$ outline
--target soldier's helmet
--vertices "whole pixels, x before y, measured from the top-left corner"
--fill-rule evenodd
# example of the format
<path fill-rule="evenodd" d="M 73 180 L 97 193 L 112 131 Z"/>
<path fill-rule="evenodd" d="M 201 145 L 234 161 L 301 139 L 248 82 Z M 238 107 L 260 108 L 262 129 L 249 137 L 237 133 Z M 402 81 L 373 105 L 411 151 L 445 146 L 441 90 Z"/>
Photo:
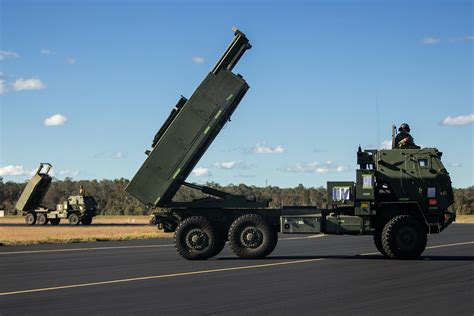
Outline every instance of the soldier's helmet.
<path fill-rule="evenodd" d="M 401 124 L 401 125 L 398 130 L 400 131 L 398 132 L 404 132 L 408 133 L 410 132 L 410 128 L 408 124 L 406 123 L 405 123 Z"/>

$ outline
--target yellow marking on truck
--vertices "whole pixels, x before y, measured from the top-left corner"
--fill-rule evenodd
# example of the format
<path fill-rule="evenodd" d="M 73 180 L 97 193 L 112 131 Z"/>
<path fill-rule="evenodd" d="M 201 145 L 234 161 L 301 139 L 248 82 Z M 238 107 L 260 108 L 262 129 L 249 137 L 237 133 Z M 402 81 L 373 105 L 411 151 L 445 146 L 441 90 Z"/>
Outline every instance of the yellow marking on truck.
<path fill-rule="evenodd" d="M 178 169 L 177 169 L 175 173 L 173 175 L 173 179 L 175 179 L 179 174 L 181 170 L 180 168 Z"/>
<path fill-rule="evenodd" d="M 218 119 L 222 113 L 222 110 L 219 110 L 216 114 L 214 118 L 214 119 Z"/>
<path fill-rule="evenodd" d="M 207 134 L 211 128 L 212 127 L 208 126 L 207 127 L 204 132 L 204 134 Z"/>
<path fill-rule="evenodd" d="M 229 102 L 234 96 L 235 95 L 231 94 L 226 98 L 226 102 L 227 100 Z"/>

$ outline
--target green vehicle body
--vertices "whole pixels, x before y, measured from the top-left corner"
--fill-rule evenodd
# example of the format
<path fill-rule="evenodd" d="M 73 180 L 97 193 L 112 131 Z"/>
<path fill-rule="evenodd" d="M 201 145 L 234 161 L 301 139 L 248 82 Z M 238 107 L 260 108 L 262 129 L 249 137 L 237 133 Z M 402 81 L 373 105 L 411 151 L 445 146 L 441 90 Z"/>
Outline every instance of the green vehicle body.
<path fill-rule="evenodd" d="M 25 216 L 25 220 L 28 225 L 32 225 L 36 224 L 43 225 L 50 223 L 54 225 L 58 225 L 62 219 L 67 219 L 71 225 L 76 225 L 80 223 L 87 225 L 92 224 L 92 218 L 96 216 L 97 210 L 97 203 L 94 197 L 81 195 L 69 196 L 67 200 L 57 205 L 56 209 L 49 209 L 41 205 L 45 196 L 49 189 L 52 181 L 52 177 L 50 173 L 52 169 L 52 165 L 48 163 L 41 163 L 37 170 L 25 187 L 16 204 L 16 210 Z"/>
<path fill-rule="evenodd" d="M 249 87 L 241 75 L 232 74 L 232 69 L 245 51 L 252 47 L 243 32 L 234 29 L 235 36 L 229 47 L 213 69 L 189 100 L 182 97 L 153 140 L 152 150 L 146 152 L 147 158 L 126 189 L 128 193 L 150 207 L 160 207 L 164 210 L 152 216 L 151 222 L 167 232 L 175 232 L 175 242 L 178 253 L 187 259 L 196 260 L 208 259 L 219 253 L 228 241 L 234 253 L 243 258 L 262 258 L 270 254 L 276 246 L 278 233 L 291 234 L 304 234 L 373 235 L 378 250 L 387 257 L 398 259 L 410 259 L 419 257 L 425 248 L 428 235 L 439 233 L 455 220 L 455 215 L 447 210 L 454 200 L 450 177 L 441 160 L 442 154 L 436 148 L 413 149 L 363 150 L 359 147 L 357 157 L 356 181 L 327 182 L 327 204 L 325 208 L 289 206 L 278 209 L 270 209 L 268 200 L 251 200 L 207 187 L 184 182 L 232 114 Z M 172 199 L 181 185 L 202 191 L 207 197 L 191 201 L 177 202 Z"/>

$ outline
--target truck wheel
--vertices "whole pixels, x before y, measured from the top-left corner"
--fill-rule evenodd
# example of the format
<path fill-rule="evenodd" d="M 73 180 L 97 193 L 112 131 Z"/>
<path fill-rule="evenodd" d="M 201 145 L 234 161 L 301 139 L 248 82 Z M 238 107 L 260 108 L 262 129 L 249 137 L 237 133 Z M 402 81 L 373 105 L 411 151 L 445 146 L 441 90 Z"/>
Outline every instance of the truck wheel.
<path fill-rule="evenodd" d="M 78 215 L 74 213 L 69 215 L 68 220 L 70 225 L 74 225 L 74 226 L 79 224 L 80 220 Z"/>
<path fill-rule="evenodd" d="M 44 213 L 40 213 L 37 215 L 37 219 L 36 223 L 39 225 L 46 225 L 48 222 L 48 220 L 45 214 Z"/>
<path fill-rule="evenodd" d="M 185 219 L 180 222 L 175 232 L 175 246 L 178 253 L 183 257 L 189 260 L 205 260 L 215 255 L 216 249 L 216 234 L 214 229 L 210 222 L 204 217 L 198 216 L 194 216 Z"/>
<path fill-rule="evenodd" d="M 386 252 L 385 251 L 382 244 L 382 229 L 376 229 L 373 236 L 374 240 L 374 243 L 377 249 L 380 253 L 386 257 L 388 257 Z"/>
<path fill-rule="evenodd" d="M 426 247 L 427 241 L 427 228 L 418 220 L 410 215 L 400 215 L 391 219 L 384 228 L 382 234 L 382 245 L 388 257 L 395 259 L 413 259 L 417 258 L 422 254 Z"/>
<path fill-rule="evenodd" d="M 61 220 L 60 218 L 54 218 L 49 220 L 52 225 L 59 225 L 59 224 Z"/>
<path fill-rule="evenodd" d="M 90 217 L 84 217 L 81 219 L 81 223 L 84 225 L 90 225 L 92 222 L 92 218 Z"/>
<path fill-rule="evenodd" d="M 262 216 L 255 214 L 246 214 L 236 219 L 230 227 L 228 236 L 230 247 L 235 254 L 241 258 L 252 259 L 264 258 L 270 254 L 275 248 L 277 243 L 278 237 L 276 229 L 270 225 L 268 223 Z"/>
<path fill-rule="evenodd" d="M 216 239 L 213 253 L 211 257 L 217 256 L 224 248 L 228 238 L 227 234 L 227 230 L 223 229 L 216 229 Z"/>
<path fill-rule="evenodd" d="M 25 218 L 25 221 L 27 225 L 33 225 L 35 224 L 37 219 L 36 218 L 35 214 L 31 213 L 28 213 Z"/>

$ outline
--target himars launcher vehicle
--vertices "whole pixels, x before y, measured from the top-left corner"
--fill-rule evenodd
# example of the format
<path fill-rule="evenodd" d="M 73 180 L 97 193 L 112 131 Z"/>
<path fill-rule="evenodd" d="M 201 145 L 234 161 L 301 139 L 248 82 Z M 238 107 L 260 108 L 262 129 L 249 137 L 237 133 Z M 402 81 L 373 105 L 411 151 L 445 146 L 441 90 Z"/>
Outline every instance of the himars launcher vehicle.
<path fill-rule="evenodd" d="M 70 196 L 62 203 L 57 205 L 56 209 L 50 209 L 42 206 L 43 200 L 50 187 L 52 180 L 50 173 L 52 166 L 48 163 L 41 163 L 37 170 L 25 187 L 15 207 L 17 211 L 22 213 L 25 217 L 26 224 L 31 225 L 37 224 L 40 225 L 45 225 L 49 223 L 56 225 L 60 224 L 61 219 L 67 219 L 70 225 L 77 225 L 81 223 L 84 225 L 90 225 L 97 212 L 97 203 L 93 196 L 79 195 Z"/>
<path fill-rule="evenodd" d="M 190 260 L 203 260 L 219 254 L 227 241 L 235 254 L 242 258 L 264 258 L 272 252 L 277 244 L 278 232 L 286 234 L 328 234 L 373 235 L 376 247 L 385 256 L 396 259 L 410 259 L 419 257 L 426 247 L 427 235 L 439 233 L 454 221 L 455 215 L 447 210 L 453 202 L 453 194 L 450 177 L 441 161 L 442 153 L 433 148 L 416 149 L 366 150 L 358 149 L 357 156 L 356 182 L 327 182 L 327 206 L 323 209 L 312 207 L 284 207 L 280 209 L 268 209 L 269 201 L 251 200 L 207 187 L 184 182 L 214 139 L 228 121 L 249 87 L 242 76 L 232 73 L 233 67 L 251 45 L 244 34 L 235 29 L 235 36 L 231 44 L 212 71 L 208 75 L 189 99 L 181 98 L 155 137 L 151 151 L 147 151 L 147 159 L 127 187 L 126 191 L 148 206 L 160 207 L 166 209 L 155 216 L 156 225 L 167 232 L 175 232 L 175 245 L 179 254 Z M 185 202 L 176 202 L 172 200 L 181 185 L 196 189 L 207 195 L 206 198 Z"/>

